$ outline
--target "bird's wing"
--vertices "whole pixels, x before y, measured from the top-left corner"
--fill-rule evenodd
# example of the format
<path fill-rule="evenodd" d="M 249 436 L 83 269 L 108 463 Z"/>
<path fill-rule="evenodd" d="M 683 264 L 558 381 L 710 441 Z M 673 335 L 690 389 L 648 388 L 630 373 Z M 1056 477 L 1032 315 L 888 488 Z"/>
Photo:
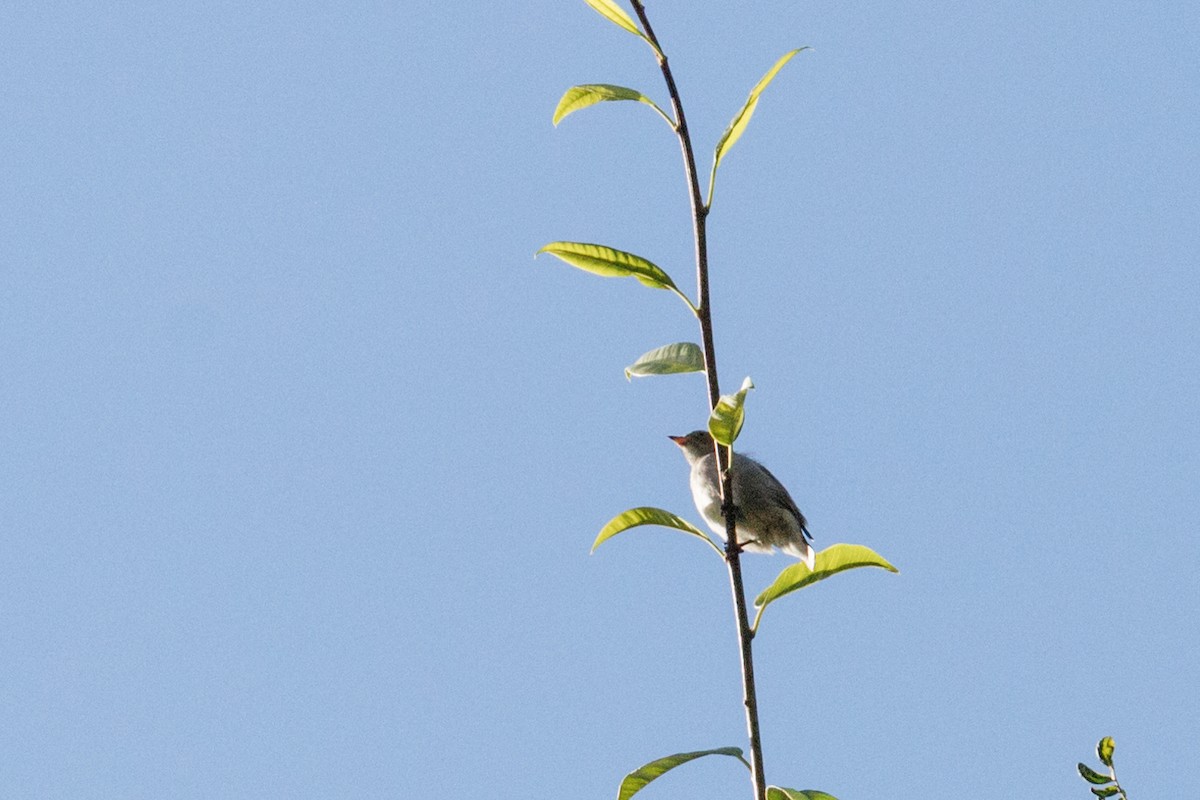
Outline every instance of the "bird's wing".
<path fill-rule="evenodd" d="M 769 497 L 786 507 L 793 515 L 797 521 L 803 533 L 810 541 L 813 537 L 807 528 L 807 520 L 781 482 L 762 464 L 757 461 L 753 462 L 770 478 L 768 493 Z"/>

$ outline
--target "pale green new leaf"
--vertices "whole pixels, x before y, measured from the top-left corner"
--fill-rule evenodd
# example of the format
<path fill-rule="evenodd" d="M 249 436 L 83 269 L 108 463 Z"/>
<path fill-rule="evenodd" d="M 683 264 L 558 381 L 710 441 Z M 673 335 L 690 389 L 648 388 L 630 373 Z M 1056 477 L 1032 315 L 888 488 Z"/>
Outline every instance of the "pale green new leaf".
<path fill-rule="evenodd" d="M 610 0 L 585 0 L 587 4 L 608 20 L 629 32 L 640 37 L 643 36 L 642 32 L 624 10 Z"/>
<path fill-rule="evenodd" d="M 699 346 L 690 342 L 682 342 L 663 346 L 643 354 L 636 362 L 625 369 L 625 375 L 628 381 L 633 376 L 675 374 L 700 371 L 704 370 L 703 354 Z"/>
<path fill-rule="evenodd" d="M 838 800 L 835 797 L 819 790 L 798 790 L 772 786 L 768 786 L 766 796 L 768 800 Z"/>
<path fill-rule="evenodd" d="M 603 245 L 560 241 L 547 244 L 534 254 L 549 253 L 577 268 L 606 277 L 633 277 L 643 284 L 652 288 L 671 290 L 682 299 L 695 314 L 695 306 L 677 287 L 667 273 L 651 262 L 639 256 Z"/>
<path fill-rule="evenodd" d="M 774 600 L 843 571 L 860 567 L 880 567 L 892 572 L 899 570 L 870 548 L 861 545 L 835 544 L 816 554 L 812 571 L 802 561 L 784 569 L 772 584 L 755 599 L 754 603 L 758 610 L 753 628 L 756 629 L 766 607 Z"/>
<path fill-rule="evenodd" d="M 1112 737 L 1104 737 L 1098 742 L 1097 749 L 1097 754 L 1100 760 L 1105 766 L 1113 767 L 1113 757 L 1115 749 L 1115 743 Z"/>
<path fill-rule="evenodd" d="M 729 151 L 742 135 L 749 123 L 757 106 L 760 96 L 776 75 L 795 55 L 810 48 L 802 47 L 785 53 L 752 89 L 743 107 L 733 118 L 715 147 L 713 165 L 710 177 L 707 205 L 711 206 L 717 169 L 725 154 Z"/>
<path fill-rule="evenodd" d="M 679 530 L 702 539 L 724 559 L 724 552 L 704 532 L 685 520 L 665 510 L 653 507 L 638 507 L 623 512 L 612 519 L 600 531 L 591 548 L 592 553 L 604 542 L 622 532 L 632 528 L 647 525 L 656 525 Z"/>
<path fill-rule="evenodd" d="M 586 0 L 584 1 L 601 15 L 618 26 L 642 39 L 653 49 L 658 57 L 662 59 L 662 53 L 658 48 L 640 29 L 628 14 L 611 0 Z"/>
<path fill-rule="evenodd" d="M 741 748 L 728 747 L 677 754 L 655 760 L 628 774 L 619 786 L 618 800 L 627 800 L 652 781 L 674 768 L 695 759 L 710 755 L 724 755 L 734 757 L 746 764 Z"/>
<path fill-rule="evenodd" d="M 567 90 L 560 100 L 553 116 L 553 123 L 556 127 L 561 120 L 573 112 L 601 102 L 627 100 L 640 102 L 651 107 L 673 127 L 671 120 L 654 101 L 636 90 L 620 86 L 604 84 L 588 84 L 574 86 Z"/>
<path fill-rule="evenodd" d="M 711 414 L 708 423 L 709 432 L 717 442 L 730 447 L 738 436 L 744 422 L 744 405 L 746 394 L 753 386 L 750 378 L 746 376 L 739 391 L 731 395 L 722 395 L 717 405 Z"/>

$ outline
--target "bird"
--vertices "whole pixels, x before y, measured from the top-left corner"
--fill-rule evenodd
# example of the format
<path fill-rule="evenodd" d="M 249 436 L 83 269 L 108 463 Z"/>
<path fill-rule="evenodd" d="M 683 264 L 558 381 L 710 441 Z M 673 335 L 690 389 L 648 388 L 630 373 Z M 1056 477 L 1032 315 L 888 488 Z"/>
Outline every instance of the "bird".
<path fill-rule="evenodd" d="M 734 452 L 731 470 L 734 503 L 737 507 L 736 523 L 739 543 L 742 549 L 753 552 L 772 553 L 776 547 L 804 563 L 813 570 L 815 555 L 808 541 L 813 539 L 807 527 L 807 521 L 784 486 L 767 468 L 750 457 Z M 720 488 L 713 439 L 708 431 L 696 430 L 684 436 L 669 436 L 681 448 L 690 468 L 690 487 L 697 510 L 712 530 L 724 540 L 726 536 L 725 518 L 721 506 Z"/>

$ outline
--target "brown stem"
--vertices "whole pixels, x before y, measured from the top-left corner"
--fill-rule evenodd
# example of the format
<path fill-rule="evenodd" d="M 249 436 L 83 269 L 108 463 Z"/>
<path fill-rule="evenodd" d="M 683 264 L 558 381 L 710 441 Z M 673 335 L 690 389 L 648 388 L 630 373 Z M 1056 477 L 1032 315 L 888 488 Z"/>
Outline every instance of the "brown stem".
<path fill-rule="evenodd" d="M 641 0 L 630 0 L 644 32 L 657 51 L 659 64 L 669 93 L 675 117 L 674 127 L 680 142 L 688 185 L 693 220 L 698 291 L 697 314 L 701 330 L 710 412 L 716 407 L 720 396 L 710 309 L 706 231 L 708 209 L 702 198 L 694 153 L 680 97 L 666 57 L 654 33 Z M 732 476 L 729 468 L 733 450 L 716 444 L 715 449 L 721 483 L 722 507 L 726 522 L 726 556 L 737 627 L 743 680 L 743 694 L 750 748 L 751 776 L 755 800 L 766 800 L 766 791 L 752 655 L 753 632 L 750 627 L 740 564 L 740 549 L 736 533 L 736 510 L 732 500 Z"/>

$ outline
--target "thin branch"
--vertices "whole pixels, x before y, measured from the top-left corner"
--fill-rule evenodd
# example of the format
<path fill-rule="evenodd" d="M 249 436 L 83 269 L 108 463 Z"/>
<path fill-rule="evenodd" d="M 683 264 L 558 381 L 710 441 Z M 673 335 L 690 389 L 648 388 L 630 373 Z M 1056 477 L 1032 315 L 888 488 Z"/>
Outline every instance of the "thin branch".
<path fill-rule="evenodd" d="M 698 292 L 696 311 L 701 329 L 710 411 L 716 407 L 720 397 L 710 305 L 706 232 L 707 207 L 702 197 L 693 149 L 679 93 L 667 59 L 650 23 L 641 0 L 630 0 L 648 41 L 654 48 L 670 96 L 675 118 L 674 128 L 680 143 L 688 185 L 693 221 Z M 732 502 L 731 448 L 715 445 L 715 453 L 721 478 L 722 507 L 726 522 L 726 543 L 725 556 L 730 578 L 740 650 L 743 682 L 743 693 L 751 756 L 750 768 L 755 800 L 766 800 L 766 791 L 752 655 L 753 632 L 749 622 L 740 562 L 740 551 L 736 531 L 736 509 Z"/>

